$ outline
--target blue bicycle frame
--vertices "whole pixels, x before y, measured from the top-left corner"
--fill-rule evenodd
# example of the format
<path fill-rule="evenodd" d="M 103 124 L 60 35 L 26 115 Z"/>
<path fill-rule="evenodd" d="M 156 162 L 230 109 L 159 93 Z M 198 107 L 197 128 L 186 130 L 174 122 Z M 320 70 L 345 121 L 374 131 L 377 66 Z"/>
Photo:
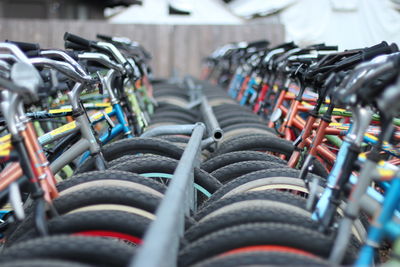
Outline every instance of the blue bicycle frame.
<path fill-rule="evenodd" d="M 107 116 L 111 117 L 116 116 L 117 119 L 119 123 L 109 131 L 108 132 L 103 134 L 99 139 L 102 145 L 106 144 L 116 137 L 122 133 L 126 136 L 126 137 L 131 138 L 133 137 L 131 129 L 130 130 L 129 125 L 125 118 L 124 113 L 120 104 L 117 103 L 112 105 L 113 109 L 111 112 L 107 113 Z M 84 153 L 79 161 L 79 164 L 81 164 L 90 156 L 90 152 L 88 151 Z M 96 121 L 92 123 L 92 125 L 96 125 L 96 124 L 105 120 L 105 119 L 104 115 L 101 119 Z"/>
<path fill-rule="evenodd" d="M 396 176 L 392 181 L 390 188 L 386 192 L 383 203 L 382 208 L 379 210 L 375 220 L 371 224 L 368 230 L 368 234 L 367 239 L 365 243 L 362 247 L 360 251 L 358 259 L 355 264 L 355 266 L 372 266 L 374 259 L 374 251 L 376 247 L 380 244 L 384 237 L 388 237 L 394 239 L 398 238 L 400 235 L 400 225 L 392 220 L 394 214 L 400 203 L 400 177 L 398 172 Z"/>

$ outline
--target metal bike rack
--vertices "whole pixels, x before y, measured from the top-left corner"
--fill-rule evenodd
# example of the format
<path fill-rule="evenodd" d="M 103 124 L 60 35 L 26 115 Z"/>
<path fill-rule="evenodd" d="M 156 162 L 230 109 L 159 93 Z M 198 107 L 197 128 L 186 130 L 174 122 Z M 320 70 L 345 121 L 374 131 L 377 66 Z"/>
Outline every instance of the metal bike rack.
<path fill-rule="evenodd" d="M 213 138 L 216 142 L 221 140 L 223 137 L 223 132 L 219 125 L 211 106 L 209 104 L 207 99 L 204 95 L 201 100 L 201 103 L 200 108 L 202 116 L 207 127 L 207 131 L 209 136 Z"/>
<path fill-rule="evenodd" d="M 183 235 L 184 229 L 185 215 L 190 215 L 190 210 L 194 210 L 194 201 L 195 197 L 194 184 L 194 168 L 200 164 L 200 156 L 202 140 L 206 130 L 204 123 L 197 123 L 193 125 L 190 139 L 179 162 L 163 199 L 156 212 L 156 218 L 151 224 L 144 237 L 143 244 L 138 250 L 130 265 L 132 267 L 148 267 L 171 266 L 176 266 L 179 248 L 180 239 Z M 188 125 L 185 125 L 187 130 L 189 129 Z"/>
<path fill-rule="evenodd" d="M 200 105 L 200 110 L 206 126 L 208 139 L 203 140 L 202 145 L 202 149 L 206 148 L 211 145 L 216 143 L 223 138 L 223 131 L 220 127 L 218 122 L 212 109 L 208 102 L 207 98 L 204 96 L 195 101 L 196 106 Z M 183 125 L 172 125 L 160 126 L 147 131 L 140 136 L 143 137 L 154 137 L 164 135 L 173 135 L 177 134 L 190 135 L 190 134 L 195 126 L 195 124 L 187 124 Z"/>
<path fill-rule="evenodd" d="M 187 77 L 186 75 L 183 81 L 183 87 L 188 90 L 189 97 L 189 101 L 192 102 L 193 102 L 201 98 L 203 94 L 202 90 L 202 86 L 199 84 L 195 83 L 194 78 L 188 75 Z"/>
<path fill-rule="evenodd" d="M 182 134 L 191 136 L 178 164 L 164 197 L 156 212 L 156 218 L 151 224 L 144 237 L 143 244 L 138 250 L 130 265 L 132 267 L 141 267 L 176 266 L 179 249 L 180 238 L 183 236 L 184 232 L 185 215 L 190 215 L 190 211 L 195 211 L 195 201 L 196 197 L 194 187 L 194 168 L 200 166 L 200 156 L 201 150 L 211 145 L 215 144 L 223 138 L 223 132 L 219 125 L 211 106 L 210 106 L 206 97 L 202 95 L 202 89 L 201 85 L 196 84 L 192 78 L 187 76 L 184 80 L 184 85 L 188 90 L 191 103 L 189 104 L 190 108 L 199 108 L 205 124 L 199 122 L 195 124 L 160 126 L 152 129 L 142 134 L 141 137 L 154 137 L 164 135 Z"/>

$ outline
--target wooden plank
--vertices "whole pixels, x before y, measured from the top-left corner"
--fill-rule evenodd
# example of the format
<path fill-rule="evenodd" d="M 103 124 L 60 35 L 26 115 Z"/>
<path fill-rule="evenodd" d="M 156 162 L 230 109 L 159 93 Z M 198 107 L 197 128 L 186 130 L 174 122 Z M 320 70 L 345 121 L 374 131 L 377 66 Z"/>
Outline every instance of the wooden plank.
<path fill-rule="evenodd" d="M 141 43 L 153 55 L 152 66 L 156 76 L 170 76 L 174 68 L 180 71 L 181 75 L 190 74 L 198 76 L 200 72 L 202 59 L 218 47 L 229 42 L 248 41 L 267 39 L 271 41 L 272 46 L 284 41 L 284 29 L 282 25 L 278 24 L 221 25 L 139 25 L 111 24 L 101 21 L 44 20 L 1 19 L 0 24 L 0 40 L 8 39 L 13 40 L 36 42 L 40 43 L 43 48 L 63 48 L 63 35 L 65 31 L 81 35 L 89 39 L 95 39 L 96 32 L 116 36 L 124 36 Z"/>

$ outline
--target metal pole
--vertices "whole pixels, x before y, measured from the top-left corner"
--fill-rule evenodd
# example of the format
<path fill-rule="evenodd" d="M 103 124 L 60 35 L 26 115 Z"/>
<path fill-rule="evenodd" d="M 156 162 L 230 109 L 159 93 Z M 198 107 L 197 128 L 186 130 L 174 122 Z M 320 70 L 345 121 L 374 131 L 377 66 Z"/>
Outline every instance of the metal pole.
<path fill-rule="evenodd" d="M 132 267 L 143 267 L 176 266 L 180 239 L 183 235 L 184 231 L 184 218 L 185 214 L 189 214 L 190 204 L 194 198 L 194 183 L 193 178 L 194 166 L 198 163 L 202 138 L 205 131 L 205 125 L 202 123 L 196 123 L 189 141 L 180 160 L 176 169 L 172 180 L 159 207 L 156 212 L 156 219 L 151 224 L 145 235 L 143 244 L 139 249 L 130 265 Z"/>
<path fill-rule="evenodd" d="M 207 98 L 203 95 L 200 108 L 203 118 L 204 121 L 207 127 L 208 135 L 214 138 L 215 142 L 221 140 L 223 136 L 223 132 L 219 125 L 219 124 L 211 107 L 208 102 Z"/>

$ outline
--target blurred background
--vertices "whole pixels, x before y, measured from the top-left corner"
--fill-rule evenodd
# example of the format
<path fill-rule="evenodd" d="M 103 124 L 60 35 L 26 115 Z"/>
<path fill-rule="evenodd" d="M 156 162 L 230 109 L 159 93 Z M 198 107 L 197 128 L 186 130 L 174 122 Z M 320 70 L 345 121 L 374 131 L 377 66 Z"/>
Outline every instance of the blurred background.
<path fill-rule="evenodd" d="M 96 33 L 127 37 L 144 45 L 153 55 L 152 65 L 156 76 L 169 76 L 174 73 L 200 75 L 201 60 L 219 46 L 231 42 L 267 39 L 272 45 L 287 41 L 294 41 L 301 45 L 323 42 L 333 45 L 339 45 L 340 49 L 356 48 L 375 44 L 383 41 L 400 43 L 400 0 L 101 0 L 0 0 L 0 38 L 19 41 L 38 42 L 44 48 L 63 48 L 63 35 L 66 31 L 94 39 Z"/>

